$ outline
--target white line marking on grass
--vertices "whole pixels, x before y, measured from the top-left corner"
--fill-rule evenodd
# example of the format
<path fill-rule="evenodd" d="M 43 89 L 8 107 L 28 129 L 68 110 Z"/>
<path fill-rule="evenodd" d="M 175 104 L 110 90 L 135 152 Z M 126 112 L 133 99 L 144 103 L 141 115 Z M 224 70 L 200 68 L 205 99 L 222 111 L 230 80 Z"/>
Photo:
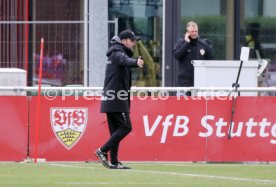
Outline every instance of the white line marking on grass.
<path fill-rule="evenodd" d="M 244 181 L 248 182 L 263 183 L 269 183 L 276 184 L 276 180 L 257 179 L 251 178 L 241 178 L 237 177 L 219 176 L 208 175 L 200 174 L 192 174 L 186 173 L 168 172 L 154 171 L 136 170 L 128 170 L 131 172 L 149 173 L 156 174 L 161 174 L 170 175 L 181 176 L 194 177 L 205 178 L 218 179 L 227 180 Z"/>
<path fill-rule="evenodd" d="M 246 163 L 242 164 L 236 163 L 232 164 L 222 163 L 216 164 L 218 163 L 207 163 L 201 162 L 203 163 L 197 162 L 198 163 L 190 162 L 142 162 L 144 163 L 138 162 L 134 162 L 132 161 L 128 163 L 131 163 L 137 165 L 146 165 L 144 166 L 151 165 L 160 165 L 182 167 L 194 165 L 192 166 L 200 166 L 200 168 L 203 164 L 207 166 L 216 167 L 226 166 L 229 167 L 239 167 L 244 166 L 251 167 L 249 166 L 256 167 L 254 166 L 263 167 L 275 167 L 276 165 L 276 164 L 272 163 L 268 164 L 258 163 Z"/>
<path fill-rule="evenodd" d="M 72 168 L 81 169 L 98 170 L 106 170 L 106 168 L 101 165 L 101 164 L 100 162 L 98 166 L 100 167 L 91 167 L 91 165 L 89 165 L 89 167 L 82 166 L 76 165 L 62 164 L 58 164 L 50 163 L 52 164 L 48 164 L 46 165 L 53 166 L 68 168 Z"/>
<path fill-rule="evenodd" d="M 95 169 L 97 168 L 85 167 L 77 166 L 66 164 L 48 164 L 46 165 L 55 166 L 68 168 L 72 168 L 87 169 Z"/>
<path fill-rule="evenodd" d="M 219 176 L 200 174 L 185 173 L 169 172 L 158 171 L 142 170 L 136 170 L 130 169 L 132 170 L 121 170 L 119 171 L 132 172 L 148 173 L 155 174 L 160 174 L 169 175 L 180 176 L 193 177 L 206 178 L 215 179 L 226 180 L 239 181 L 252 182 L 265 184 L 269 183 L 272 184 L 276 184 L 276 180 L 259 179 L 251 178 L 232 177 L 226 176 Z M 98 168 L 85 167 L 69 165 L 61 164 L 49 164 L 49 165 L 61 167 L 82 168 L 80 169 L 100 169 Z M 107 168 L 102 168 L 105 169 Z"/>
<path fill-rule="evenodd" d="M 115 182 L 117 183 L 111 182 L 60 182 L 55 184 L 68 185 L 97 185 L 95 186 L 100 185 L 128 185 L 155 185 L 157 186 L 164 185 L 164 183 L 152 183 L 154 182 L 148 183 L 119 183 Z M 166 185 L 179 185 L 179 183 L 166 183 Z"/>

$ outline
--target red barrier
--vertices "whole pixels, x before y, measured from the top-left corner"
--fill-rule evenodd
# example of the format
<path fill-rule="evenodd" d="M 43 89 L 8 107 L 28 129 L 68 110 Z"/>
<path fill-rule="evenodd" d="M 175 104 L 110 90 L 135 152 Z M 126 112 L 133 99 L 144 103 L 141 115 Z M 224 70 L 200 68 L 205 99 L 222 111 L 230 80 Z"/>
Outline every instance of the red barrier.
<path fill-rule="evenodd" d="M 74 97 L 67 97 L 63 102 L 62 97 L 58 97 L 54 100 L 51 101 L 41 97 L 41 122 L 39 133 L 38 158 L 45 158 L 50 161 L 87 161 L 93 159 L 95 160 L 94 151 L 108 136 L 107 126 L 105 123 L 105 115 L 99 113 L 99 107 L 100 101 L 88 101 L 82 98 L 75 100 Z M 30 105 L 31 114 L 35 114 L 36 106 L 36 100 L 35 96 Z M 34 115 L 30 119 L 30 127 L 31 135 L 34 135 Z M 33 150 L 35 136 L 30 136 L 31 150 Z M 76 124 L 79 122 L 79 127 L 73 126 L 69 128 L 68 124 Z M 31 152 L 31 157 L 33 156 L 33 152 Z"/>
<path fill-rule="evenodd" d="M 183 161 L 190 160 L 188 161 L 205 160 L 205 149 L 206 143 L 205 139 L 197 139 L 196 129 L 198 128 L 197 120 L 205 111 L 205 101 L 177 101 L 175 97 L 171 97 L 169 100 L 163 101 L 156 101 L 148 99 L 143 101 L 139 100 L 133 100 L 131 115 L 133 126 L 133 132 L 122 145 L 122 159 L 129 160 L 163 161 Z M 192 114 L 195 118 L 189 118 Z"/>
<path fill-rule="evenodd" d="M 139 161 L 205 161 L 216 162 L 265 161 L 276 161 L 276 101 L 275 97 L 238 97 L 231 140 L 227 139 L 232 104 L 232 100 L 208 100 L 200 99 L 196 100 L 171 97 L 164 101 L 151 99 L 139 100 L 135 97 L 132 103 L 131 117 L 133 126 L 131 134 L 121 143 L 120 160 Z M 76 98 L 72 96 L 64 98 L 60 97 L 50 100 L 42 97 L 41 104 L 41 122 L 39 131 L 38 158 L 44 158 L 48 161 L 82 161 L 97 160 L 93 153 L 95 149 L 102 145 L 109 136 L 107 126 L 105 114 L 99 113 L 100 101 L 96 100 L 86 100 L 82 98 Z M 29 120 L 30 126 L 30 157 L 34 157 L 35 125 L 36 97 L 32 97 L 28 105 L 26 97 L 0 97 L 1 103 L 1 112 L 0 161 L 20 161 L 27 157 L 28 134 L 27 125 Z"/>
<path fill-rule="evenodd" d="M 227 138 L 227 132 L 229 125 L 232 101 L 219 101 L 217 100 L 208 102 L 208 114 L 209 120 L 206 122 L 213 127 L 214 131 L 208 138 L 207 155 L 209 161 L 262 161 L 276 161 L 276 112 L 276 102 L 275 97 L 245 97 L 241 98 L 237 98 L 236 108 L 234 118 L 234 124 L 232 132 L 232 137 L 229 141 Z M 227 128 L 223 126 L 227 124 Z"/>
<path fill-rule="evenodd" d="M 123 160 L 138 161 L 241 161 L 276 161 L 276 126 L 274 117 L 276 109 L 275 101 L 275 97 L 248 97 L 238 98 L 236 108 L 236 112 L 234 117 L 233 136 L 229 141 L 227 138 L 227 132 L 229 125 L 232 101 L 208 100 L 186 100 L 182 98 L 178 101 L 176 97 L 171 97 L 165 101 L 148 99 L 139 101 L 136 97 L 132 103 L 131 117 L 133 125 L 133 131 L 121 144 L 120 158 Z M 100 101 L 88 101 L 81 98 L 74 100 L 74 97 L 66 97 L 64 102 L 60 96 L 51 102 L 43 98 L 42 103 L 42 122 L 40 132 L 39 149 L 39 157 L 51 161 L 78 161 L 97 160 L 93 154 L 96 148 L 103 144 L 108 136 L 108 133 L 105 114 L 99 113 Z M 79 125 L 72 131 L 66 123 L 74 124 L 78 121 Z M 34 98 L 31 103 L 31 114 L 35 113 Z M 34 116 L 30 118 L 32 128 Z M 34 144 L 31 138 L 31 149 Z M 52 128 L 55 123 L 58 128 Z M 238 129 L 237 122 L 240 126 Z M 31 131 L 33 134 L 33 127 Z"/>
<path fill-rule="evenodd" d="M 1 113 L 0 118 L 0 133 L 1 131 L 0 140 L 0 161 L 22 161 L 26 158 L 27 154 L 28 126 L 28 110 L 27 99 L 26 97 L 6 96 L 0 96 L 0 104 L 1 102 L 0 109 Z"/>

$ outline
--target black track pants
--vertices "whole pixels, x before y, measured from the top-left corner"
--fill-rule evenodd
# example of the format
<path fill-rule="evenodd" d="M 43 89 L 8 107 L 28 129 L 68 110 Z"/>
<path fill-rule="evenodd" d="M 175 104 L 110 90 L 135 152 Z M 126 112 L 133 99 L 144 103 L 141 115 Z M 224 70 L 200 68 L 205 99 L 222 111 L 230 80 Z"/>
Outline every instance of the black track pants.
<path fill-rule="evenodd" d="M 112 164 L 113 163 L 117 163 L 118 161 L 118 153 L 120 141 L 122 140 L 131 132 L 132 128 L 131 119 L 130 121 L 129 113 L 124 113 L 118 112 L 120 113 L 107 113 L 107 117 L 110 134 L 110 139 L 100 148 L 102 152 L 106 152 L 110 151 L 110 156 Z"/>

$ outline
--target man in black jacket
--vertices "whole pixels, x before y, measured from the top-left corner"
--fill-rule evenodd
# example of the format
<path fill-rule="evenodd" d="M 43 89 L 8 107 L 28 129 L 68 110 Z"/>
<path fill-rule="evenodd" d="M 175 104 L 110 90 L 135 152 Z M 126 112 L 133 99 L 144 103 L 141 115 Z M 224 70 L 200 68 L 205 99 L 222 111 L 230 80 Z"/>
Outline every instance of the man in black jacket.
<path fill-rule="evenodd" d="M 101 112 L 106 113 L 109 127 L 110 137 L 107 141 L 103 146 L 96 150 L 95 154 L 100 160 L 105 167 L 112 169 L 131 169 L 123 164 L 118 160 L 118 155 L 119 145 L 121 141 L 131 132 L 132 128 L 131 120 L 129 116 L 130 108 L 130 99 L 131 77 L 131 68 L 139 67 L 143 67 L 144 61 L 139 57 L 138 59 L 130 58 L 133 54 L 132 50 L 136 43 L 136 36 L 132 31 L 128 30 L 123 30 L 119 35 L 119 37 L 116 36 L 111 39 L 112 46 L 108 49 L 107 53 L 108 61 L 106 67 L 104 86 L 102 99 L 101 106 Z M 107 153 L 110 152 L 110 161 L 109 163 Z"/>
<path fill-rule="evenodd" d="M 208 60 L 212 59 L 212 54 L 211 49 L 207 43 L 203 40 L 200 39 L 198 33 L 198 27 L 197 23 L 191 21 L 187 23 L 186 28 L 186 32 L 183 38 L 179 39 L 175 45 L 173 50 L 173 54 L 174 56 L 178 61 L 177 85 L 179 87 L 193 87 L 194 85 L 194 68 L 192 64 L 191 63 L 192 60 Z M 190 91 L 187 95 L 191 95 Z"/>

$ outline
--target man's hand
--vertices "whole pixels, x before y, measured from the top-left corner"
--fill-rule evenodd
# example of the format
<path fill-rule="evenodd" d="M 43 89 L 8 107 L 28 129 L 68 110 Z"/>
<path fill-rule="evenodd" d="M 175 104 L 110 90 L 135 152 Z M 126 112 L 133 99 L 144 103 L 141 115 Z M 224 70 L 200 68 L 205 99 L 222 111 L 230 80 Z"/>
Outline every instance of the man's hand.
<path fill-rule="evenodd" d="M 139 67 L 143 67 L 144 63 L 143 59 L 140 55 L 139 58 L 137 60 L 137 64 Z"/>
<path fill-rule="evenodd" d="M 189 43 L 190 43 L 190 37 L 189 39 L 190 34 L 191 33 L 187 32 L 185 34 L 184 40 Z"/>

